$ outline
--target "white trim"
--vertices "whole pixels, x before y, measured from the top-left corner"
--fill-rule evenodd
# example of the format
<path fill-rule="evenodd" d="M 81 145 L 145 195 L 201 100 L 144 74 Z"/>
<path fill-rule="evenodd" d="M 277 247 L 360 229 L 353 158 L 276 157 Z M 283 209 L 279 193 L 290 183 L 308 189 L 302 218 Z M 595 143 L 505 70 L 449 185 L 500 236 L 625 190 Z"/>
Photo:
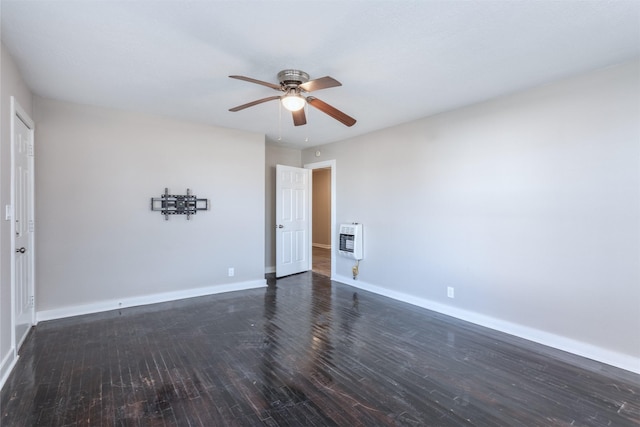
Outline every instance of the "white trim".
<path fill-rule="evenodd" d="M 334 247 L 335 243 L 336 217 L 337 206 L 336 201 L 336 196 L 337 182 L 336 178 L 337 174 L 337 170 L 336 159 L 326 161 L 304 164 L 303 167 L 307 169 L 314 169 L 331 168 L 331 227 L 331 243 L 329 248 Z M 331 251 L 331 280 L 336 276 L 336 258 L 335 251 Z"/>
<path fill-rule="evenodd" d="M 547 346 L 633 372 L 640 374 L 640 358 L 635 357 L 562 336 L 499 319 L 414 296 L 356 280 L 340 275 L 336 275 L 333 280 L 365 290 L 400 301 L 404 302 L 472 323 L 512 335 Z"/>
<path fill-rule="evenodd" d="M 269 267 L 265 267 L 265 274 L 269 274 L 277 272 L 276 271 L 276 267 L 274 266 L 267 266 Z"/>
<path fill-rule="evenodd" d="M 37 311 L 37 318 L 38 322 L 107 311 L 130 307 L 152 304 L 183 299 L 214 294 L 259 288 L 266 286 L 266 280 L 254 280 L 244 282 L 216 285 L 199 288 L 161 293 L 137 297 L 131 297 L 123 299 L 111 300 L 102 301 L 88 304 L 72 306 L 49 310 Z"/>
<path fill-rule="evenodd" d="M 15 347 L 12 347 L 7 354 L 0 364 L 0 388 L 1 390 L 5 383 L 16 364 L 19 357 L 15 351 Z"/>
<path fill-rule="evenodd" d="M 330 244 L 312 243 L 312 246 L 324 249 L 331 249 L 331 245 Z"/>

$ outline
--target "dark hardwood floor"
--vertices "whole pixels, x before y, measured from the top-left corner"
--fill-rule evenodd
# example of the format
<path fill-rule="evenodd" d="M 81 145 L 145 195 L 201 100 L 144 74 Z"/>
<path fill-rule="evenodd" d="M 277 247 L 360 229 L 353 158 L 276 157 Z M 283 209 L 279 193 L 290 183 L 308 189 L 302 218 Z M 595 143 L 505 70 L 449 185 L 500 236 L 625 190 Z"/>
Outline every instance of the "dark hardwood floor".
<path fill-rule="evenodd" d="M 278 280 L 267 288 L 230 293 L 40 323 L 30 334 L 22 348 L 19 362 L 1 392 L 1 427 L 36 426 L 466 426 L 640 426 L 640 376 L 334 282 L 311 272 Z"/>

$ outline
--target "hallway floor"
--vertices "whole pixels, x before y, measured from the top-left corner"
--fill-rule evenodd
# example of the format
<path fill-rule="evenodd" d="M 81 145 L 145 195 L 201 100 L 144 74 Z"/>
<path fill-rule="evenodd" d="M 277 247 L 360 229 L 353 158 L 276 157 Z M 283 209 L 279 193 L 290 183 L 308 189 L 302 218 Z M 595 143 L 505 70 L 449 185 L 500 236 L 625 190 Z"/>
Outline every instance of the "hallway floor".
<path fill-rule="evenodd" d="M 331 249 L 327 249 L 313 246 L 312 249 L 312 271 L 316 273 L 327 277 L 331 277 Z"/>
<path fill-rule="evenodd" d="M 0 424 L 4 427 L 41 426 L 322 426 L 638 426 L 640 422 L 640 376 L 332 281 L 318 274 L 309 272 L 280 279 L 268 287 L 151 305 L 40 323 L 28 336 L 16 366 L 2 390 Z"/>

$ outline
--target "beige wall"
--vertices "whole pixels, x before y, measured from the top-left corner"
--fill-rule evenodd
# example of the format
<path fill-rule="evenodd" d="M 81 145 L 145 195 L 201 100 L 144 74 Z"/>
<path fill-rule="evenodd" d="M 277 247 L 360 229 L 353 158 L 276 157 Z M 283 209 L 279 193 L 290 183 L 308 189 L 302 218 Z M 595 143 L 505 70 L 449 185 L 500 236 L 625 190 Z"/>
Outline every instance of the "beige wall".
<path fill-rule="evenodd" d="M 32 94 L 24 82 L 20 73 L 13 59 L 4 44 L 0 43 L 0 130 L 0 207 L 3 211 L 5 206 L 11 204 L 11 141 L 10 126 L 11 120 L 10 101 L 12 95 L 23 109 L 33 118 L 32 109 Z M 11 312 L 11 239 L 10 231 L 11 223 L 2 219 L 0 223 L 0 385 L 4 381 L 9 369 L 15 358 L 15 354 L 12 339 Z"/>
<path fill-rule="evenodd" d="M 36 162 L 37 273 L 38 317 L 42 319 L 108 309 L 197 294 L 264 285 L 265 147 L 262 135 L 110 109 L 91 107 L 36 97 L 35 116 L 37 129 Z M 167 222 L 159 212 L 150 211 L 150 198 L 161 196 L 167 186 L 171 194 L 185 194 L 187 187 L 198 197 L 210 199 L 210 211 L 199 212 L 188 221 L 185 216 L 172 216 Z M 228 267 L 236 269 L 233 277 L 228 276 Z"/>
<path fill-rule="evenodd" d="M 336 159 L 336 222 L 363 222 L 365 258 L 360 264 L 359 280 L 350 280 L 352 261 L 338 257 L 336 271 L 339 280 L 576 353 L 640 372 L 640 334 L 634 333 L 640 320 L 640 126 L 640 65 L 635 62 L 589 73 L 546 86 L 321 147 L 322 157 L 315 157 L 316 146 L 303 151 L 302 163 Z M 455 299 L 447 298 L 447 287 L 455 287 Z"/>
<path fill-rule="evenodd" d="M 331 247 L 331 169 L 315 169 L 313 172 L 313 178 L 312 199 L 313 203 L 312 210 L 312 216 L 313 220 L 312 233 L 313 244 L 322 247 Z"/>

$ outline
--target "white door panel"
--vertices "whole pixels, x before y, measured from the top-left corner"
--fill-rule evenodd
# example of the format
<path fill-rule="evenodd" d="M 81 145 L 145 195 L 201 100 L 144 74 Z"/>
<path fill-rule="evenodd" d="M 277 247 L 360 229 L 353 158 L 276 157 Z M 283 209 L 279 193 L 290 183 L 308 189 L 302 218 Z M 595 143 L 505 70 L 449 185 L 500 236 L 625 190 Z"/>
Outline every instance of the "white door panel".
<path fill-rule="evenodd" d="M 34 152 L 33 123 L 19 107 L 16 107 L 12 118 L 13 140 L 13 199 L 14 243 L 15 253 L 13 273 L 15 342 L 16 348 L 22 343 L 34 321 L 34 205 Z"/>
<path fill-rule="evenodd" d="M 310 170 L 280 165 L 276 165 L 276 276 L 281 277 L 310 270 L 311 257 L 310 220 Z"/>

